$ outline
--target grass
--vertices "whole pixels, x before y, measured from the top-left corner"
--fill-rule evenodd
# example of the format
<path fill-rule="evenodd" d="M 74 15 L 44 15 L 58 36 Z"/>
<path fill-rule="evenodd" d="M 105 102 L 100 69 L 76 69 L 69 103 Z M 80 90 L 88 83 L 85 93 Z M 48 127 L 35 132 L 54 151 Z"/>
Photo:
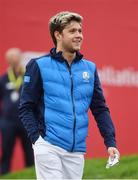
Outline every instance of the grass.
<path fill-rule="evenodd" d="M 87 159 L 85 163 L 84 174 L 83 179 L 138 179 L 138 155 L 132 155 L 130 156 L 126 156 L 121 158 L 119 165 L 117 165 L 109 169 L 106 169 L 105 167 L 107 159 Z M 24 170 L 13 173 L 8 174 L 0 177 L 0 179 L 35 179 L 35 171 L 33 166 L 32 168 L 28 168 Z"/>
<path fill-rule="evenodd" d="M 104 159 L 98 159 L 88 160 L 86 161 L 86 165 L 84 170 L 84 174 L 83 178 L 86 179 L 138 179 L 138 155 L 132 155 L 134 156 L 122 157 L 119 164 L 109 169 L 107 169 L 105 168 L 106 160 Z"/>

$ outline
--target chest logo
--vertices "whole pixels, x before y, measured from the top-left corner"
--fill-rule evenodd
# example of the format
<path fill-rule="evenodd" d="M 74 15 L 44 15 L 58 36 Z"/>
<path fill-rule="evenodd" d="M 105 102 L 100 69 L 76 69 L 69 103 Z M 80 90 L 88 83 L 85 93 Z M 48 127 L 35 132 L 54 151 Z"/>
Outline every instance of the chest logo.
<path fill-rule="evenodd" d="M 89 81 L 89 77 L 90 79 L 89 73 L 85 71 L 84 73 L 83 71 L 83 80 L 87 81 L 88 83 Z"/>

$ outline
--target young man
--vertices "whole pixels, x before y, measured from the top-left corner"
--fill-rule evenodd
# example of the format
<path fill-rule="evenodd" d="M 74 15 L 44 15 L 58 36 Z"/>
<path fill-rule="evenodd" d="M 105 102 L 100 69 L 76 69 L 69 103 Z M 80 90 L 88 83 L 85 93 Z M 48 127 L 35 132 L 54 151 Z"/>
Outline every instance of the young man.
<path fill-rule="evenodd" d="M 70 12 L 61 12 L 50 19 L 49 25 L 51 36 L 55 45 L 55 48 L 51 49 L 50 54 L 30 61 L 26 69 L 20 103 L 20 118 L 24 125 L 33 144 L 35 160 L 36 174 L 38 179 L 75 179 L 73 178 L 81 179 L 83 174 L 84 160 L 84 154 L 86 151 L 86 139 L 88 131 L 88 117 L 87 113 L 89 108 L 90 108 L 97 122 L 101 135 L 102 135 L 110 157 L 114 157 L 115 152 L 119 155 L 117 148 L 116 150 L 115 132 L 113 124 L 110 116 L 108 107 L 106 106 L 105 101 L 98 76 L 96 67 L 94 63 L 85 59 L 79 51 L 83 40 L 82 27 L 82 17 L 78 14 Z"/>
<path fill-rule="evenodd" d="M 21 122 L 19 121 L 18 116 L 19 95 L 21 87 L 23 81 L 24 71 L 21 65 L 21 50 L 17 48 L 11 48 L 7 50 L 6 55 L 6 59 L 9 65 L 8 69 L 6 73 L 0 77 L 0 129 L 0 133 L 2 142 L 1 146 L 2 158 L 1 156 L 0 167 L 0 174 L 4 174 L 9 172 L 11 170 L 11 166 L 10 168 L 14 147 L 15 147 L 16 137 L 20 138 L 22 146 L 24 153 L 25 162 L 25 166 L 31 166 L 35 163 L 33 163 L 33 158 L 34 160 L 32 153 L 33 153 L 30 140 L 27 136 L 26 130 L 24 128 Z"/>

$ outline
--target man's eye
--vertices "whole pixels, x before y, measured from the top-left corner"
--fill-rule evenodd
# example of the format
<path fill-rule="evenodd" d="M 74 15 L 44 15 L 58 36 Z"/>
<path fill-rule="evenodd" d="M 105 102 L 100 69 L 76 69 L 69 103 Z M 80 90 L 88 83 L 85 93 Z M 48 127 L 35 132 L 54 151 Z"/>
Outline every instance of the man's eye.
<path fill-rule="evenodd" d="M 74 33 L 75 31 L 75 29 L 70 30 L 70 33 Z"/>
<path fill-rule="evenodd" d="M 82 33 L 82 30 L 80 28 L 79 33 Z"/>

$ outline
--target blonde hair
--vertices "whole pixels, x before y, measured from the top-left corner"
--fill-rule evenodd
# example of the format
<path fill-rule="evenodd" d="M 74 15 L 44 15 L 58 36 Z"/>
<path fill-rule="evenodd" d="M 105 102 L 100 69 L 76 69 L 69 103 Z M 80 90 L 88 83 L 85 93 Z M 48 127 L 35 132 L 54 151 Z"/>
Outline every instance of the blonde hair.
<path fill-rule="evenodd" d="M 83 18 L 82 16 L 78 14 L 73 12 L 72 12 L 65 11 L 61 12 L 57 14 L 52 17 L 51 18 L 49 21 L 49 28 L 52 39 L 56 47 L 57 43 L 57 41 L 55 37 L 54 32 L 57 31 L 60 33 L 62 33 L 63 29 L 72 21 L 75 21 L 79 23 L 82 23 Z"/>

